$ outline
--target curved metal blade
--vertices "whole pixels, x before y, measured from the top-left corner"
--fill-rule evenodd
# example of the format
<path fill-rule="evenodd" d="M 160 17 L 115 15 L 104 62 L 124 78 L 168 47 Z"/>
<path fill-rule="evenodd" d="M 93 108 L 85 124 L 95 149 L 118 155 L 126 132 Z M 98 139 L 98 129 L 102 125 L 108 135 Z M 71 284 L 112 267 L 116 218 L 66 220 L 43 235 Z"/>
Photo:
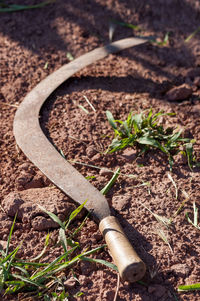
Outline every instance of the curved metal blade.
<path fill-rule="evenodd" d="M 45 136 L 40 127 L 39 120 L 39 113 L 42 106 L 47 98 L 54 90 L 71 76 L 83 68 L 100 59 L 104 58 L 110 53 L 114 53 L 127 48 L 148 42 L 147 40 L 136 38 L 129 38 L 127 39 L 121 40 L 100 48 L 98 48 L 78 58 L 54 72 L 36 86 L 25 98 L 19 107 L 15 115 L 14 122 L 14 135 L 17 143 L 26 156 L 58 187 L 69 196 L 78 203 L 82 203 L 87 199 L 86 207 L 99 221 L 110 214 L 110 210 L 107 202 L 104 196 L 92 185 L 70 164 L 63 158 Z"/>

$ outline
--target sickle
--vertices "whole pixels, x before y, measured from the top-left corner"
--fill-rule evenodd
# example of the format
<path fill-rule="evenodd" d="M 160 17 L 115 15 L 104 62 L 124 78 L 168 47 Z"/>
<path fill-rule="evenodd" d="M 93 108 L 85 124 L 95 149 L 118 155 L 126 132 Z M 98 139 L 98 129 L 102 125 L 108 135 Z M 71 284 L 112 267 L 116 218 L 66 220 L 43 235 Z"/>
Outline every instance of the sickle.
<path fill-rule="evenodd" d="M 145 43 L 147 40 L 135 38 L 124 39 L 94 50 L 86 54 L 63 66 L 39 83 L 25 98 L 19 107 L 15 115 L 14 122 L 14 135 L 18 145 L 24 153 L 51 181 L 65 193 L 78 203 L 82 203 L 87 199 L 86 209 L 92 213 L 96 220 L 100 221 L 99 228 L 105 239 L 122 278 L 130 282 L 134 282 L 142 278 L 146 270 L 145 265 L 136 253 L 124 233 L 116 218 L 110 215 L 110 210 L 107 202 L 104 196 L 91 184 L 70 164 L 63 158 L 49 141 L 40 128 L 39 119 L 40 109 L 51 93 L 59 86 L 70 77 L 83 68 L 107 56 L 108 54 L 117 52 L 130 47 Z"/>

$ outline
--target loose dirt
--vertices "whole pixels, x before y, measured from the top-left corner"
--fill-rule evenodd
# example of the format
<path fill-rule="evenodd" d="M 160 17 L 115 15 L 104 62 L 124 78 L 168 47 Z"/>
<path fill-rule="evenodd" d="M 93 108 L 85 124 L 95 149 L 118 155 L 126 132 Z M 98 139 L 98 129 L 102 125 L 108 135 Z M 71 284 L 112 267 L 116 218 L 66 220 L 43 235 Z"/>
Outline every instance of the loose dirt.
<path fill-rule="evenodd" d="M 176 116 L 163 118 L 161 123 L 183 129 L 185 136 L 197 139 L 194 148 L 196 157 L 200 159 L 200 42 L 198 33 L 186 43 L 185 39 L 199 27 L 200 4 L 197 0 L 171 1 L 114 1 L 110 0 L 64 1 L 58 0 L 45 8 L 9 14 L 1 14 L 0 41 L 0 70 L 1 74 L 0 107 L 0 143 L 1 147 L 0 162 L 0 198 L 1 202 L 0 221 L 0 244 L 4 248 L 14 215 L 18 209 L 18 217 L 12 240 L 12 247 L 17 246 L 19 241 L 23 241 L 23 247 L 18 256 L 28 259 L 37 255 L 43 248 L 46 234 L 50 231 L 52 239 L 51 246 L 56 239 L 58 232 L 55 224 L 37 208 L 36 203 L 55 213 L 63 220 L 74 208 L 73 202 L 56 188 L 50 182 L 23 154 L 16 145 L 12 128 L 15 111 L 26 94 L 39 82 L 49 74 L 68 62 L 69 53 L 75 58 L 95 48 L 109 43 L 109 25 L 112 20 L 138 25 L 138 31 L 116 24 L 113 41 L 135 35 L 150 37 L 160 43 L 150 43 L 133 48 L 116 55 L 112 55 L 84 69 L 69 80 L 53 93 L 43 108 L 40 117 L 41 127 L 54 146 L 86 177 L 90 177 L 89 181 L 100 190 L 104 187 L 116 169 L 120 168 L 121 174 L 107 196 L 112 212 L 119 220 L 132 244 L 147 266 L 147 272 L 143 281 L 146 285 L 119 282 L 118 300 L 154 301 L 159 300 L 186 300 L 197 301 L 200 297 L 199 292 L 185 293 L 177 293 L 178 285 L 200 282 L 200 251 L 199 230 L 189 224 L 185 217 L 187 211 L 193 217 L 193 201 L 199 208 L 199 169 L 190 170 L 185 159 L 180 154 L 176 158 L 171 175 L 178 188 L 178 198 L 176 198 L 175 188 L 169 177 L 169 166 L 167 157 L 158 151 L 150 151 L 144 156 L 136 158 L 136 150 L 129 148 L 118 153 L 104 154 L 113 137 L 113 133 L 107 120 L 105 111 L 110 110 L 116 119 L 125 120 L 129 112 L 137 113 L 152 108 L 155 113 L 161 110 L 168 112 L 176 112 Z M 82 261 L 73 268 L 80 283 L 74 281 L 71 274 L 66 272 L 67 278 L 66 286 L 73 295 L 81 290 L 84 294 L 76 300 L 114 300 L 117 284 L 117 273 L 105 267 Z M 94 248 L 104 243 L 97 226 L 93 220 L 89 219 L 77 237 L 82 248 Z M 143 205 L 149 208 L 153 213 L 169 218 L 173 218 L 173 225 L 168 229 L 163 227 Z M 53 254 L 48 252 L 44 260 L 48 263 L 60 254 L 60 248 L 56 247 Z M 94 256 L 110 261 L 112 260 L 106 250 Z M 159 230 L 163 230 L 170 244 L 171 248 L 158 236 Z M 179 215 L 174 214 L 185 199 L 186 203 Z M 81 223 L 83 216 L 79 216 L 71 227 L 75 227 Z M 23 300 L 23 294 L 9 298 L 11 300 Z M 167 32 L 170 38 L 163 46 L 162 42 Z M 96 111 L 87 103 L 86 96 Z M 20 5 L 26 1 L 16 1 Z M 29 0 L 28 4 L 38 2 Z M 9 297 L 1 297 L 3 301 Z"/>

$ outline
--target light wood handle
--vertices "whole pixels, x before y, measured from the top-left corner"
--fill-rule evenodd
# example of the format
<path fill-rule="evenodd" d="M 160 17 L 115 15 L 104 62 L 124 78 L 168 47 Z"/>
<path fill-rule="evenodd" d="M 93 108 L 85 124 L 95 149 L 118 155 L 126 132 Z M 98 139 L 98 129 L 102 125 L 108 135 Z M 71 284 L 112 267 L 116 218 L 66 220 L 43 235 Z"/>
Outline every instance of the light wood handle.
<path fill-rule="evenodd" d="M 144 263 L 139 257 L 133 248 L 122 229 L 117 219 L 113 216 L 109 216 L 103 219 L 102 219 L 99 225 L 99 228 L 104 237 L 109 249 L 113 259 L 118 268 L 120 276 L 123 280 L 131 282 L 135 282 L 139 280 L 145 275 L 146 267 Z"/>

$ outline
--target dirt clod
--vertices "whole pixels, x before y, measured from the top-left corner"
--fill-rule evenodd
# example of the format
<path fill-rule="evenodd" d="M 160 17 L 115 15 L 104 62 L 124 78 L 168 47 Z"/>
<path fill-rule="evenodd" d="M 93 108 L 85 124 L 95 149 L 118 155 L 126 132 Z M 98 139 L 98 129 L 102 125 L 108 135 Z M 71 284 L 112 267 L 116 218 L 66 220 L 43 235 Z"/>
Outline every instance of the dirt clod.
<path fill-rule="evenodd" d="M 35 229 L 40 231 L 58 227 L 58 224 L 54 222 L 49 218 L 46 215 L 39 207 L 38 205 L 42 206 L 47 210 L 57 215 L 62 214 L 63 218 L 69 216 L 71 212 L 75 209 L 75 205 L 69 201 L 69 199 L 57 189 L 48 187 L 46 188 L 40 188 L 30 189 L 18 192 L 12 192 L 6 196 L 2 202 L 2 206 L 9 217 L 14 217 L 17 211 L 17 218 L 24 223 L 27 223 Z"/>
<path fill-rule="evenodd" d="M 175 87 L 170 90 L 166 93 L 166 96 L 169 101 L 179 101 L 184 100 L 188 98 L 192 95 L 192 89 L 189 85 L 185 84 L 183 84 L 183 85 Z"/>

